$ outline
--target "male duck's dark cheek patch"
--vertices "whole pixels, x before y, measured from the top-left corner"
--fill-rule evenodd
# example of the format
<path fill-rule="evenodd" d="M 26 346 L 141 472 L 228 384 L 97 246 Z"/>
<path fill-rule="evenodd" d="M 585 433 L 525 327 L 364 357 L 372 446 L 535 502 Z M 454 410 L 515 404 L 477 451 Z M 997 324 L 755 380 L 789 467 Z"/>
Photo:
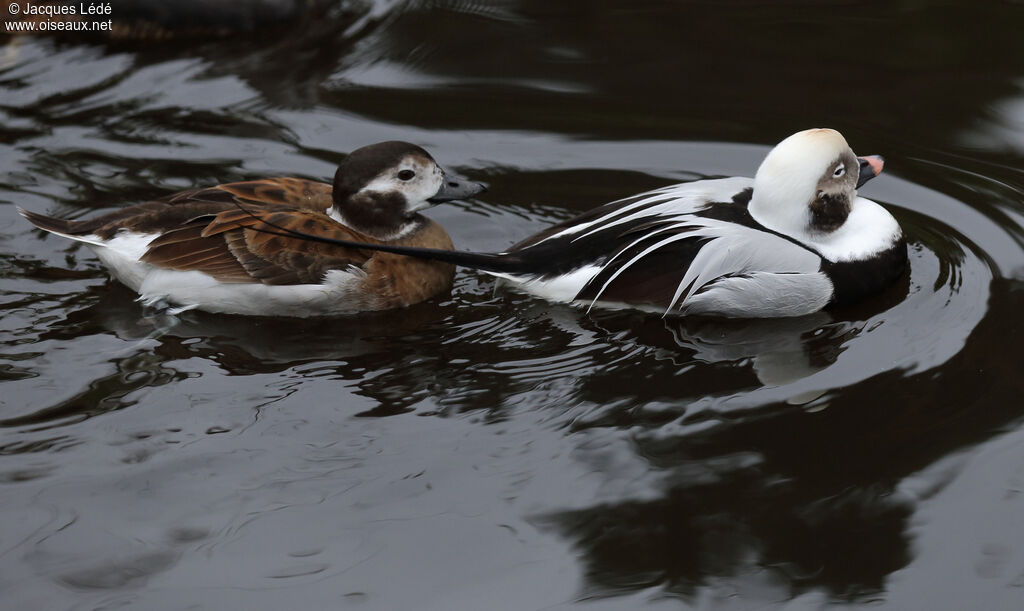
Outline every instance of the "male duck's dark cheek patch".
<path fill-rule="evenodd" d="M 810 204 L 811 218 L 811 228 L 820 232 L 832 232 L 839 228 L 846 220 L 850 212 L 849 199 L 843 194 L 836 194 L 822 193 Z"/>

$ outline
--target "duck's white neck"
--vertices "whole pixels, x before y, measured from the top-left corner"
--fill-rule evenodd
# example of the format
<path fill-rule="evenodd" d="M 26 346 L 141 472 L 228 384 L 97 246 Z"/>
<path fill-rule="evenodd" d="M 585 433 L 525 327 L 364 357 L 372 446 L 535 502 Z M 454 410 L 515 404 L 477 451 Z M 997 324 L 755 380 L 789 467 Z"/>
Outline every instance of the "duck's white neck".
<path fill-rule="evenodd" d="M 753 193 L 748 208 L 749 213 L 759 223 L 769 229 L 797 239 L 807 234 L 810 220 L 809 202 L 793 202 L 793 193 L 815 193 L 817 183 L 792 175 L 769 181 L 755 178 Z"/>
<path fill-rule="evenodd" d="M 851 211 L 845 222 L 836 231 L 810 235 L 807 240 L 801 239 L 828 260 L 834 262 L 844 262 L 864 260 L 880 254 L 893 247 L 902 237 L 902 231 L 896 220 L 885 208 L 870 200 L 854 196 L 851 207 Z"/>

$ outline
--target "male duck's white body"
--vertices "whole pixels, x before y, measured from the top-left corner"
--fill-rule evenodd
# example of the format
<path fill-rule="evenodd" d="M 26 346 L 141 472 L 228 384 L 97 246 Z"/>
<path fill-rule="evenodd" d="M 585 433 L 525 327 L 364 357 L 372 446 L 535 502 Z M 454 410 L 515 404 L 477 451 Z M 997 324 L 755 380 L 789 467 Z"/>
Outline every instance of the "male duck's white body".
<path fill-rule="evenodd" d="M 723 178 L 669 186 L 602 206 L 525 239 L 504 253 L 433 252 L 428 249 L 385 248 L 391 252 L 436 259 L 486 271 L 522 290 L 553 301 L 590 306 L 627 307 L 678 315 L 697 314 L 731 317 L 784 317 L 808 314 L 832 305 L 851 303 L 885 288 L 902 274 L 906 265 L 906 243 L 898 223 L 883 207 L 857 195 L 856 188 L 882 171 L 881 157 L 856 158 L 840 133 L 829 129 L 812 129 L 789 136 L 768 154 L 754 178 Z"/>

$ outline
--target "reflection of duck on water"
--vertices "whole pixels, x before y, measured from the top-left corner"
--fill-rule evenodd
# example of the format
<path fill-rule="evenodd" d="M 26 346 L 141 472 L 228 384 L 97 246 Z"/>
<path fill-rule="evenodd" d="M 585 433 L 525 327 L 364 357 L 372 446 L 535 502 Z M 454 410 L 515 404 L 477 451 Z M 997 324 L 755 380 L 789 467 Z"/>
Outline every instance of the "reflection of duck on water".
<path fill-rule="evenodd" d="M 899 580 L 890 576 L 918 555 L 924 530 L 939 531 L 949 521 L 921 530 L 936 515 L 962 516 L 964 509 L 947 499 L 941 511 L 935 497 L 958 471 L 957 462 L 974 451 L 965 451 L 964 440 L 978 442 L 1019 426 L 1024 385 L 1017 359 L 996 359 L 993 367 L 977 368 L 986 353 L 1017 354 L 1022 343 L 1021 329 L 1004 324 L 1024 299 L 1005 299 L 1012 288 L 997 281 L 992 314 L 971 328 L 972 339 L 942 367 L 914 373 L 891 368 L 830 396 L 828 409 L 812 413 L 767 402 L 761 410 L 718 419 L 713 426 L 667 427 L 664 420 L 644 422 L 635 410 L 621 410 L 617 420 L 603 419 L 584 432 L 580 420 L 574 422 L 578 434 L 591 433 L 598 439 L 622 439 L 622 445 L 592 442 L 575 454 L 603 479 L 594 489 L 621 491 L 533 517 L 533 524 L 557 533 L 573 544 L 584 566 L 586 593 L 596 596 L 660 590 L 703 601 L 723 591 L 731 601 L 745 591 L 779 591 L 780 600 L 810 589 L 845 597 L 875 594 Z M 648 488 L 637 485 L 633 462 L 639 457 Z M 645 379 L 644 386 L 669 382 Z M 878 400 L 885 393 L 897 401 Z M 996 487 L 1008 481 L 994 477 Z"/>
<path fill-rule="evenodd" d="M 110 6 L 109 14 L 87 15 L 79 14 L 79 2 L 48 1 L 44 2 L 20 0 L 17 15 L 5 4 L 9 20 L 44 22 L 62 21 L 67 22 L 111 21 L 111 29 L 94 32 L 116 38 L 166 38 L 178 35 L 222 35 L 234 32 L 255 30 L 276 25 L 322 11 L 331 3 L 327 0 L 108 0 L 101 4 Z M 54 29 L 55 34 L 66 33 Z M 72 9 L 76 9 L 74 14 L 67 13 Z"/>
<path fill-rule="evenodd" d="M 606 341 L 612 337 L 616 343 L 644 346 L 655 350 L 655 359 L 671 361 L 675 366 L 651 370 L 647 361 L 629 361 L 618 364 L 620 368 L 637 367 L 636 375 L 645 377 L 649 383 L 642 388 L 609 388 L 599 379 L 582 376 L 578 383 L 585 395 L 597 401 L 602 397 L 612 404 L 612 397 L 628 397 L 630 402 L 657 401 L 665 388 L 686 387 L 686 391 L 674 398 L 688 398 L 663 409 L 664 413 L 688 411 L 692 399 L 715 394 L 717 388 L 744 388 L 751 394 L 758 389 L 785 387 L 829 368 L 836 363 L 848 342 L 862 331 L 866 320 L 837 321 L 829 312 L 819 312 L 800 317 L 769 319 L 733 320 L 717 318 L 668 318 L 602 313 L 583 318 L 549 310 L 545 317 L 553 326 L 584 341 Z M 787 399 L 790 404 L 804 404 L 817 398 L 827 391 L 825 387 L 792 393 Z M 710 365 L 723 364 L 734 365 L 718 372 L 723 381 L 707 374 L 708 370 L 695 363 Z M 700 366 L 700 380 L 690 378 L 689 369 Z M 750 386 L 750 372 L 756 377 L 756 385 Z"/>
<path fill-rule="evenodd" d="M 719 320 L 703 320 L 694 325 L 680 324 L 666 325 L 675 342 L 681 347 L 692 349 L 696 359 L 710 363 L 733 362 L 749 359 L 752 368 L 761 383 L 768 386 L 780 386 L 806 377 L 833 364 L 840 350 L 838 343 L 830 343 L 831 349 L 826 351 L 813 350 L 811 344 L 814 335 L 833 322 L 832 317 L 823 311 L 803 317 L 746 321 L 741 325 Z"/>

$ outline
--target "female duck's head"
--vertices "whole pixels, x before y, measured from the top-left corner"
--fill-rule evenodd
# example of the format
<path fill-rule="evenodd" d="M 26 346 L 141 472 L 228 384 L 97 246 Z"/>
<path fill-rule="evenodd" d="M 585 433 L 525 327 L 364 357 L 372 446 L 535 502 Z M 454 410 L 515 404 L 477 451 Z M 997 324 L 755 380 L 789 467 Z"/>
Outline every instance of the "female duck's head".
<path fill-rule="evenodd" d="M 363 147 L 354 151 L 338 166 L 333 185 L 333 206 L 329 214 L 348 226 L 381 239 L 392 239 L 402 234 L 417 218 L 417 212 L 433 204 L 475 196 L 486 188 L 481 184 L 463 180 L 444 171 L 424 149 L 406 142 L 390 141 Z"/>

